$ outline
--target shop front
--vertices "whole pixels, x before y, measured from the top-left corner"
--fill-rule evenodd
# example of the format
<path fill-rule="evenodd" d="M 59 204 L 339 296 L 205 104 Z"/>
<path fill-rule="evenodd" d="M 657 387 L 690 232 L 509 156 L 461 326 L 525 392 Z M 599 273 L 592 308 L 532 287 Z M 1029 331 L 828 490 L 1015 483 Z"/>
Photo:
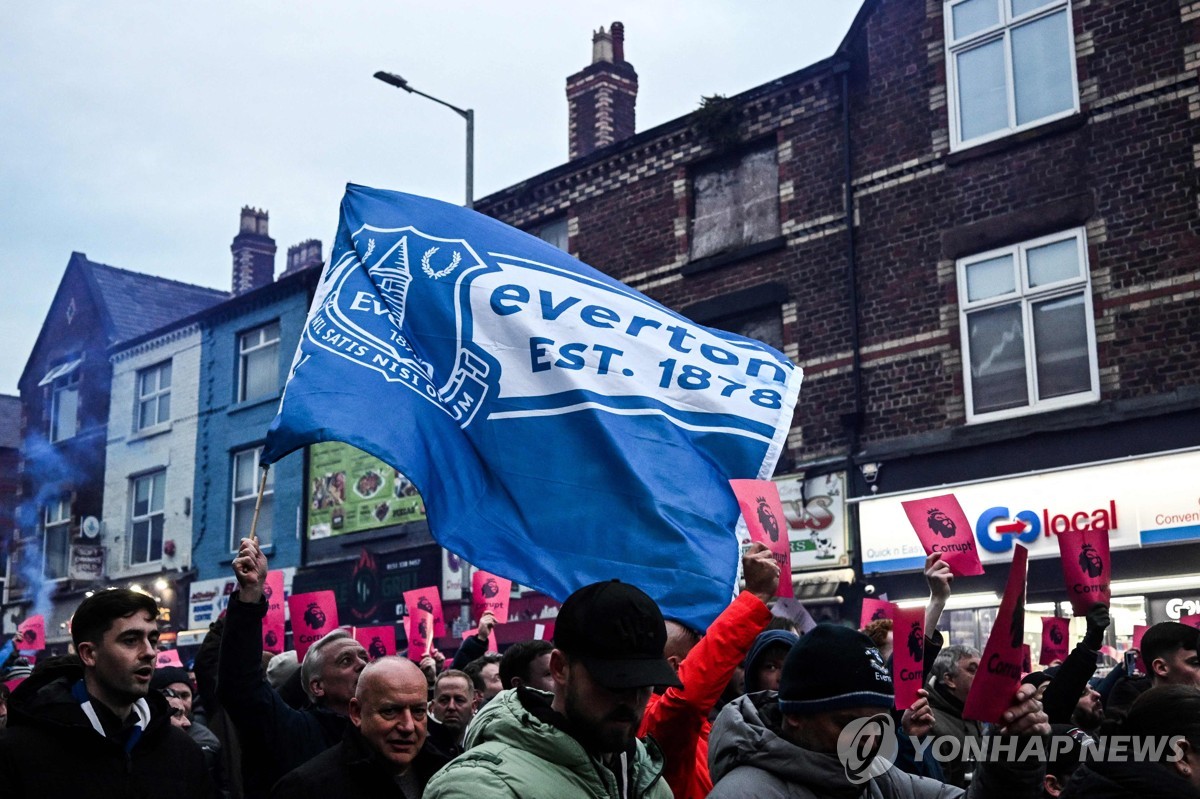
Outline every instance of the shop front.
<path fill-rule="evenodd" d="M 925 553 L 902 508 L 903 501 L 953 494 L 968 517 L 985 571 L 983 576 L 954 579 L 953 596 L 942 622 L 951 642 L 982 646 L 991 627 L 1016 544 L 1029 548 L 1026 635 L 1037 661 L 1042 616 L 1071 616 L 1069 590 L 1064 581 L 1056 534 L 1073 530 L 1106 532 L 1111 550 L 1111 625 L 1106 642 L 1119 654 L 1132 643 L 1133 627 L 1179 617 L 1193 603 L 1200 605 L 1200 509 L 1200 492 L 1194 475 L 1200 474 L 1200 450 L 1131 458 L 850 500 L 857 504 L 864 578 L 878 591 L 905 605 L 923 604 L 928 593 L 921 572 Z M 1083 636 L 1084 621 L 1076 618 L 1070 626 L 1074 641 Z"/>

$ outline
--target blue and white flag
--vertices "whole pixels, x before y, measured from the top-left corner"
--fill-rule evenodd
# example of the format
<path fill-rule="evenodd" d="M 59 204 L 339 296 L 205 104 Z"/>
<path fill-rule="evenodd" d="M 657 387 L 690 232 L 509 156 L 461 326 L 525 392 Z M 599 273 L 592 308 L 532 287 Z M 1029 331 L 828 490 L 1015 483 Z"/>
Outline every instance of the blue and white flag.
<path fill-rule="evenodd" d="M 728 479 L 769 477 L 782 450 L 799 390 L 802 372 L 777 351 L 759 342 L 699 326 L 549 244 L 473 211 L 425 198 L 350 185 L 343 200 L 337 239 L 310 310 L 277 417 L 271 426 L 263 459 L 267 464 L 304 445 L 327 440 L 343 441 L 386 461 L 414 482 L 424 499 L 432 533 L 441 545 L 482 568 L 562 600 L 580 586 L 615 577 L 642 588 L 659 603 L 665 615 L 702 630 L 727 605 L 735 587 L 739 545 L 733 532 L 740 513 Z"/>

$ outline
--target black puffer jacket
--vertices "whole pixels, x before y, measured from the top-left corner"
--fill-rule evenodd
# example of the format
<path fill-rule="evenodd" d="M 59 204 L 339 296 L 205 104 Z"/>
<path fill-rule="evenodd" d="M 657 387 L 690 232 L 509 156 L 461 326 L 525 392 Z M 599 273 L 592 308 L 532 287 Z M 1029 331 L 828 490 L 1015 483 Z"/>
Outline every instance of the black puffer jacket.
<path fill-rule="evenodd" d="M 150 722 L 128 754 L 120 741 L 101 736 L 92 726 L 70 689 L 83 675 L 82 665 L 67 663 L 47 669 L 25 681 L 14 694 L 7 729 L 0 730 L 0 792 L 6 797 L 77 797 L 127 799 L 208 799 L 214 793 L 201 748 L 182 730 L 170 724 L 170 709 L 162 695 L 152 691 L 146 698 L 150 708 Z"/>

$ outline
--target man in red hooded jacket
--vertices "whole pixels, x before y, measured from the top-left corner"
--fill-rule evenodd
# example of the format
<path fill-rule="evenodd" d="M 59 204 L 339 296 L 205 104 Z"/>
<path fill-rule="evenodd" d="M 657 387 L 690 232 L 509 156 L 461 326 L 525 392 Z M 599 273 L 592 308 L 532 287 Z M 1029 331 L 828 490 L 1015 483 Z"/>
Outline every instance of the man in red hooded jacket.
<path fill-rule="evenodd" d="M 772 618 L 767 604 L 775 596 L 780 577 L 780 569 L 771 552 L 762 543 L 754 543 L 742 558 L 745 588 L 715 620 L 703 637 L 675 621 L 667 620 L 668 640 L 663 655 L 675 670 L 683 685 L 651 696 L 638 735 L 652 736 L 662 749 L 665 761 L 664 777 L 677 799 L 703 799 L 713 788 L 708 766 L 709 714 L 758 635 Z"/>

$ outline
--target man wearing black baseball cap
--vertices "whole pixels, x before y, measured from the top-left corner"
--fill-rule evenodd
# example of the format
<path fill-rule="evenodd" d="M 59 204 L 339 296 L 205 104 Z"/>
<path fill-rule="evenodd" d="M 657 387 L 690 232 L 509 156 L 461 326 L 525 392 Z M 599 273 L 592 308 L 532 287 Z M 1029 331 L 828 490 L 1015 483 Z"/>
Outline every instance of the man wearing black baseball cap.
<path fill-rule="evenodd" d="M 667 630 L 660 609 L 650 597 L 632 585 L 613 580 L 581 587 L 564 602 L 556 620 L 554 645 L 550 658 L 553 694 L 526 687 L 502 692 L 479 712 L 467 733 L 466 751 L 437 774 L 426 787 L 425 799 L 481 799 L 518 796 L 580 796 L 625 799 L 671 797 L 670 789 L 660 777 L 663 764 L 656 744 L 635 737 L 653 687 L 681 684 L 663 656 Z"/>

